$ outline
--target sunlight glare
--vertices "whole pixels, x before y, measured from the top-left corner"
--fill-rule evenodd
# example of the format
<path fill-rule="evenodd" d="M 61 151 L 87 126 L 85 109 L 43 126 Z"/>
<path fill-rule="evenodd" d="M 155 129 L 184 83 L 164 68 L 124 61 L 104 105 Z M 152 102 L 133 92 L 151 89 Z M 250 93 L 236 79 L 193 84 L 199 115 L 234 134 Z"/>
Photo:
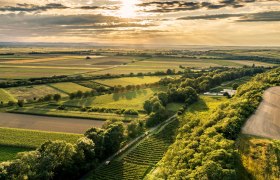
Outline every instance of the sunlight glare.
<path fill-rule="evenodd" d="M 136 14 L 137 9 L 137 5 L 136 5 L 138 2 L 138 0 L 121 0 L 122 4 L 120 10 L 120 14 L 119 16 L 123 18 L 132 18 L 136 17 L 137 13 Z"/>

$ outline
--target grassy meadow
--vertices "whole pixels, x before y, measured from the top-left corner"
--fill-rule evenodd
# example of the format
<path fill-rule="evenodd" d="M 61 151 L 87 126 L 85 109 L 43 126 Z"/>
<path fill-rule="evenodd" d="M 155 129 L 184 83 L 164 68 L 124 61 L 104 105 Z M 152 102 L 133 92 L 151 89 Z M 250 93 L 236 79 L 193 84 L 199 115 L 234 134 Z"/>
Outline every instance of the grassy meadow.
<path fill-rule="evenodd" d="M 167 88 L 163 87 L 159 87 L 161 88 L 149 88 L 132 91 L 124 92 L 109 94 L 93 97 L 89 97 L 85 99 L 76 99 L 67 101 L 63 103 L 66 106 L 74 106 L 83 107 L 81 106 L 90 107 L 97 107 L 102 108 L 102 107 L 106 108 L 117 109 L 121 108 L 124 109 L 128 109 L 143 110 L 143 105 L 144 101 L 151 97 L 154 93 L 158 92 L 163 91 Z"/>
<path fill-rule="evenodd" d="M 86 91 L 91 91 L 92 89 L 85 87 L 75 83 L 69 82 L 65 83 L 61 83 L 49 84 L 49 86 L 59 91 L 67 94 L 76 93 L 77 91 L 88 92 Z"/>
<path fill-rule="evenodd" d="M 106 79 L 95 80 L 95 82 L 106 85 L 107 86 L 112 86 L 110 87 L 121 85 L 119 86 L 136 85 L 149 84 L 154 83 L 159 81 L 163 78 L 168 76 L 145 76 L 141 77 L 124 77 L 120 78 Z M 171 77 L 170 75 L 169 77 Z"/>

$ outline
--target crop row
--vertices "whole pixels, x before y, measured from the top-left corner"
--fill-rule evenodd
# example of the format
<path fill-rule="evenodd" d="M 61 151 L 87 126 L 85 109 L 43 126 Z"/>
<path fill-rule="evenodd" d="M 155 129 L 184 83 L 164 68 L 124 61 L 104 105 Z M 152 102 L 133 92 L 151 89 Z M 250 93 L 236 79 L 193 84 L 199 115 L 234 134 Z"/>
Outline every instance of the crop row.
<path fill-rule="evenodd" d="M 169 124 L 162 130 L 156 134 L 152 135 L 148 137 L 136 147 L 131 151 L 126 154 L 121 160 L 116 160 L 112 161 L 110 165 L 105 165 L 101 167 L 95 171 L 91 178 L 93 179 L 100 180 L 123 179 L 143 179 L 148 172 L 153 168 L 158 161 L 160 161 L 164 154 L 167 150 L 169 146 L 173 143 L 175 134 L 176 134 L 176 130 L 178 125 L 178 121 L 174 121 Z"/>

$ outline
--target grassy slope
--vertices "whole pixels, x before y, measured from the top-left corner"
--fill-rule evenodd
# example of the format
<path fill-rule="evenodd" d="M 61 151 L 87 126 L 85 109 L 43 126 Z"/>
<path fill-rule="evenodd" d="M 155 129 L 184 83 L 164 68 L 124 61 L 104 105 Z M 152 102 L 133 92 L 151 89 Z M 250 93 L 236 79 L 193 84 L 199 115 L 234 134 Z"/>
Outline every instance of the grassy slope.
<path fill-rule="evenodd" d="M 267 139 L 250 136 L 245 135 L 241 135 L 237 142 L 237 147 L 238 145 L 240 156 L 241 154 L 242 163 L 248 173 L 251 175 L 252 179 L 258 179 L 262 180 L 269 179 L 279 179 L 280 175 L 280 141 L 275 141 Z"/>

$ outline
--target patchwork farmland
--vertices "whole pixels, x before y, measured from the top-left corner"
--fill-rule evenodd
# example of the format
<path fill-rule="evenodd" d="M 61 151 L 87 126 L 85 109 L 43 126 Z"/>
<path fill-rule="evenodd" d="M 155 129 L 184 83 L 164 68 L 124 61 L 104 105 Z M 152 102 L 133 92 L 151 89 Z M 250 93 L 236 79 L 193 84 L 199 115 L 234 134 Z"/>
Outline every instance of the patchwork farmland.
<path fill-rule="evenodd" d="M 0 49 L 0 163 L 0 174 L 3 168 L 6 173 L 13 173 L 6 169 L 12 165 L 16 167 L 20 161 L 24 167 L 32 167 L 30 172 L 40 174 L 38 167 L 56 167 L 52 169 L 46 168 L 46 173 L 53 174 L 53 179 L 58 179 L 59 175 L 65 173 L 65 177 L 89 179 L 181 179 L 178 177 L 186 177 L 190 179 L 207 179 L 217 171 L 225 177 L 247 177 L 246 172 L 239 172 L 242 166 L 255 177 L 263 177 L 254 169 L 259 162 L 263 168 L 268 165 L 254 159 L 255 155 L 262 158 L 272 157 L 271 168 L 266 172 L 273 172 L 272 178 L 277 176 L 278 141 L 264 140 L 239 133 L 242 125 L 258 106 L 263 91 L 271 86 L 279 85 L 279 70 L 276 52 L 272 50 L 266 57 L 264 52 L 250 52 L 256 50 L 225 50 L 221 51 L 211 50 L 190 51 L 180 50 L 146 50 L 104 48 L 87 50 L 71 48 L 62 49 L 44 48 L 40 49 L 15 48 L 13 53 L 9 53 L 10 49 Z M 237 89 L 236 94 L 221 93 L 222 89 Z M 25 177 L 37 179 L 31 173 Z M 245 52 L 255 56 L 248 59 Z M 39 166 L 28 164 L 34 160 Z M 210 172 L 209 177 L 204 175 L 205 171 Z M 212 97 L 211 92 L 220 94 Z M 243 162 L 236 162 L 232 159 L 239 159 Z M 65 170 L 71 167 L 71 172 Z"/>

